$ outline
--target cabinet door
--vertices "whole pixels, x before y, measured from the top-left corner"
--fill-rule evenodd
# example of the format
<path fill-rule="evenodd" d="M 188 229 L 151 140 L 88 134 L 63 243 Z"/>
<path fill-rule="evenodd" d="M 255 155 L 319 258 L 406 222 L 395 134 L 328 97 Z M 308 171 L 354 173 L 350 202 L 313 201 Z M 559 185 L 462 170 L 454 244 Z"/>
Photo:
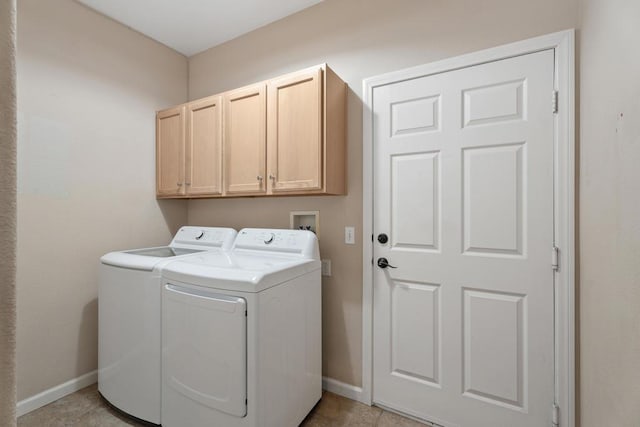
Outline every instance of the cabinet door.
<path fill-rule="evenodd" d="M 201 194 L 216 195 L 222 194 L 222 108 L 220 96 L 213 96 L 188 104 L 186 108 L 187 137 L 186 150 L 186 179 L 185 186 L 187 195 L 197 195 Z"/>
<path fill-rule="evenodd" d="M 173 196 L 185 194 L 184 175 L 185 112 L 184 106 L 177 107 L 158 112 L 156 120 L 156 174 L 157 196 Z"/>
<path fill-rule="evenodd" d="M 264 180 L 265 175 L 266 127 L 266 92 L 264 83 L 255 85 L 230 92 L 224 95 L 224 146 L 225 168 L 225 186 L 227 194 L 260 194 L 266 191 Z"/>
<path fill-rule="evenodd" d="M 277 192 L 319 190 L 322 186 L 322 92 L 322 69 L 319 68 L 289 75 L 269 82 L 269 90 L 268 129 L 269 133 L 268 152 L 269 157 L 268 168 L 271 192 Z"/>

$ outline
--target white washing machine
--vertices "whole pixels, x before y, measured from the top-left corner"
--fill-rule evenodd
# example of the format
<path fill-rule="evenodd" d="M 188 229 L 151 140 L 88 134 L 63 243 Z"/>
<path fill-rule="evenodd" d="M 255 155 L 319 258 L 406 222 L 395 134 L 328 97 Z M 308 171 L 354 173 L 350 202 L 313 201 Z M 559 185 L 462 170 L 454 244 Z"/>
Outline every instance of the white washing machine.
<path fill-rule="evenodd" d="M 190 427 L 213 426 L 236 427 L 296 427 L 321 398 L 321 273 L 317 239 L 313 232 L 294 230 L 243 229 L 237 235 L 232 251 L 227 254 L 201 254 L 169 263 L 162 271 L 162 424 L 166 427 Z"/>
<path fill-rule="evenodd" d="M 171 260 L 183 258 L 205 251 L 221 252 L 231 249 L 236 233 L 234 229 L 184 226 L 178 231 L 169 246 L 108 253 L 101 258 L 99 289 L 99 356 L 98 387 L 101 394 L 113 405 L 127 414 L 151 423 L 161 424 L 161 268 Z"/>

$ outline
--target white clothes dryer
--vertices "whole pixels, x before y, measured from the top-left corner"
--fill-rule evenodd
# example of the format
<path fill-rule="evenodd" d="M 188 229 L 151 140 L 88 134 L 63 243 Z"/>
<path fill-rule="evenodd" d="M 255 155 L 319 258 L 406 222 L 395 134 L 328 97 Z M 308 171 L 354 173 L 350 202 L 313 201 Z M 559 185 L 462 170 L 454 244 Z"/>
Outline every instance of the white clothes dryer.
<path fill-rule="evenodd" d="M 205 253 L 169 263 L 162 271 L 162 422 L 165 427 L 223 426 L 228 427 L 294 427 L 299 425 L 322 396 L 321 364 L 321 276 L 317 238 L 312 232 L 295 230 L 244 229 L 238 233 L 231 252 L 217 254 Z"/>
<path fill-rule="evenodd" d="M 226 251 L 230 249 L 236 234 L 235 230 L 228 228 L 197 227 L 185 226 L 178 231 L 168 246 L 107 253 L 101 259 L 98 302 L 99 306 L 99 355 L 98 388 L 103 397 L 118 409 L 134 417 L 155 424 L 161 424 L 161 269 L 171 260 L 187 257 L 197 253 Z"/>

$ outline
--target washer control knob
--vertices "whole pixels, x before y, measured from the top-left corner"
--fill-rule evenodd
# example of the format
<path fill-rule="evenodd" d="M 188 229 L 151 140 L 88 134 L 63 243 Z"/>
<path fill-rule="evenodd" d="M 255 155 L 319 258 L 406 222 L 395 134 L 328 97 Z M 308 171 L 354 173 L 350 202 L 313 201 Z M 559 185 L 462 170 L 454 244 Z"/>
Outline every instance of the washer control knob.
<path fill-rule="evenodd" d="M 203 231 L 201 231 L 200 234 L 195 237 L 196 240 L 200 240 L 203 236 L 204 238 L 205 232 Z"/>
<path fill-rule="evenodd" d="M 269 238 L 264 240 L 265 245 L 266 244 L 270 244 L 274 241 L 275 237 L 275 235 L 274 233 L 270 233 L 270 237 Z"/>

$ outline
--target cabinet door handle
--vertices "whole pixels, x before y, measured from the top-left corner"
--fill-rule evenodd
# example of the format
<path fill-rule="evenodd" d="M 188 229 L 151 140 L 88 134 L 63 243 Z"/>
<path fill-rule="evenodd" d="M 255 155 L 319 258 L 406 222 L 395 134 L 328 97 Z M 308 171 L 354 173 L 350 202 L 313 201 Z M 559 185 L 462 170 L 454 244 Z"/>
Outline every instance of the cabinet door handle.
<path fill-rule="evenodd" d="M 185 184 L 186 186 L 190 186 L 192 184 L 190 182 L 186 182 Z"/>
<path fill-rule="evenodd" d="M 183 184 L 184 183 L 178 182 L 177 185 L 179 187 L 181 187 Z"/>
<path fill-rule="evenodd" d="M 270 179 L 275 181 L 276 177 L 273 173 L 270 173 L 269 175 L 269 179 Z"/>
<path fill-rule="evenodd" d="M 264 178 L 260 175 L 259 175 L 255 178 L 259 181 L 262 181 L 263 179 Z"/>

